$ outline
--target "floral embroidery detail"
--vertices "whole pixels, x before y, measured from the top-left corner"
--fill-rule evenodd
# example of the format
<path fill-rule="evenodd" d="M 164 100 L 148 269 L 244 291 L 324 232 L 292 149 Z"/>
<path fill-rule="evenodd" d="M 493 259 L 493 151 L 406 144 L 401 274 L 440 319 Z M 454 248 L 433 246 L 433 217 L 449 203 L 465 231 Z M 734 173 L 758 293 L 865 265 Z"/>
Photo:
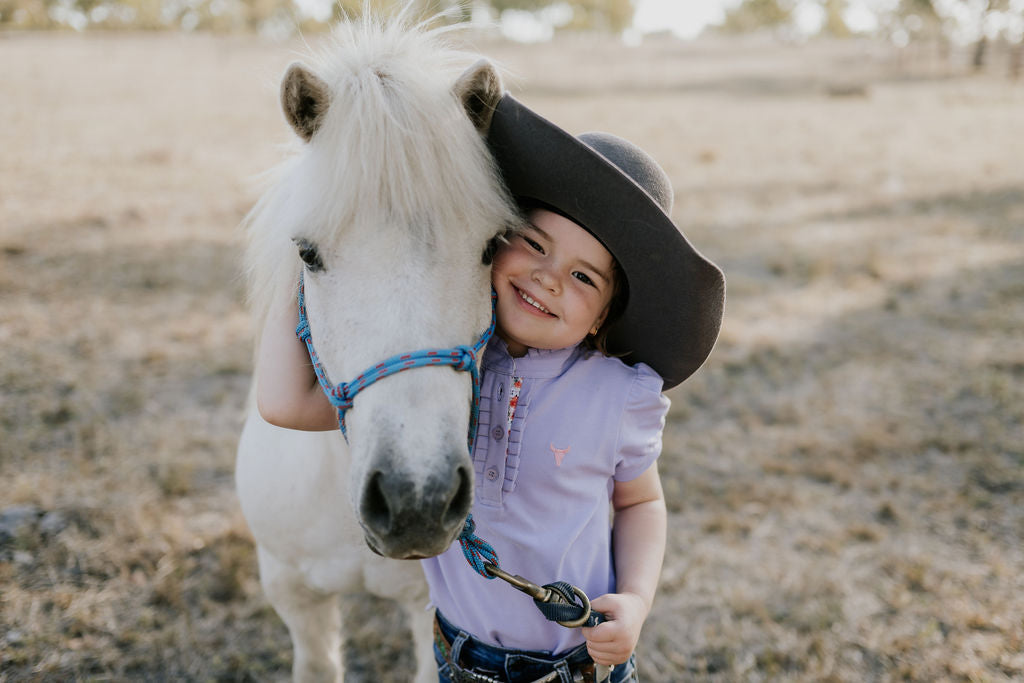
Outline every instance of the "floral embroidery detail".
<path fill-rule="evenodd" d="M 510 389 L 507 419 L 507 431 L 511 433 L 513 419 L 518 402 L 519 396 L 522 387 L 523 377 L 512 377 L 512 381 Z"/>
<path fill-rule="evenodd" d="M 571 450 L 571 446 L 563 449 L 556 448 L 552 442 L 550 448 L 554 455 L 556 467 L 561 467 L 561 465 L 565 455 Z"/>

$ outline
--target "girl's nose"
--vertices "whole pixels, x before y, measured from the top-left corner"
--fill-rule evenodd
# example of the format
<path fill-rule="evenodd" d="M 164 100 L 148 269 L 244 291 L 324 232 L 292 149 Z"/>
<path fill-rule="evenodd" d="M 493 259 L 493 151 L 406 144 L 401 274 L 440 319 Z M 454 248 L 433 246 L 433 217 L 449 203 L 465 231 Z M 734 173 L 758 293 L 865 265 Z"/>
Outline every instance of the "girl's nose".
<path fill-rule="evenodd" d="M 534 270 L 533 275 L 533 280 L 546 290 L 557 293 L 560 288 L 560 282 L 558 276 L 547 268 L 539 267 Z"/>

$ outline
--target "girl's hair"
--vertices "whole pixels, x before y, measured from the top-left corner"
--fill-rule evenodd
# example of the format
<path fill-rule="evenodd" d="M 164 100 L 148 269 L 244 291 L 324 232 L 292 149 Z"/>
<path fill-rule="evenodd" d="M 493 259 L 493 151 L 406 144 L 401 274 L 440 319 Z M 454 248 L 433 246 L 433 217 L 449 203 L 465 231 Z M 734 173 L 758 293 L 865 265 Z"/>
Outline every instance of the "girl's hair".
<path fill-rule="evenodd" d="M 628 300 L 629 289 L 625 274 L 618 261 L 612 253 L 612 267 L 610 275 L 612 280 L 612 293 L 608 306 L 608 312 L 597 332 L 584 338 L 582 345 L 589 350 L 599 352 L 607 356 L 620 356 L 624 353 L 612 354 L 607 347 L 607 338 L 611 327 L 621 316 Z M 543 202 L 527 197 L 517 197 L 517 202 L 523 215 L 534 209 L 544 209 L 563 216 L 576 223 L 576 220 L 559 209 Z M 509 237 L 513 236 L 520 231 L 516 228 L 496 236 L 489 241 L 482 256 L 483 265 L 491 265 L 495 254 L 501 244 L 507 243 Z"/>
<path fill-rule="evenodd" d="M 628 300 L 628 284 L 623 271 L 617 260 L 613 255 L 611 272 L 612 284 L 612 292 L 608 307 L 608 312 L 596 333 L 587 336 L 582 343 L 584 347 L 601 353 L 607 356 L 621 356 L 623 353 L 613 354 L 607 349 L 607 340 L 610 328 L 621 316 Z"/>

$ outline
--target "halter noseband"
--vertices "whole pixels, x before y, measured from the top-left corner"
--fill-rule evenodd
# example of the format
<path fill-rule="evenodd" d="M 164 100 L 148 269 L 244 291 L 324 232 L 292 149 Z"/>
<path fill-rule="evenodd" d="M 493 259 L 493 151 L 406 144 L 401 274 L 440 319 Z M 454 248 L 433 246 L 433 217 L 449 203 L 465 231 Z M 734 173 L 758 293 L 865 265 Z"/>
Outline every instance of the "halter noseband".
<path fill-rule="evenodd" d="M 437 365 L 446 365 L 471 372 L 473 395 L 468 436 L 468 448 L 472 452 L 479 415 L 480 381 L 477 359 L 494 332 L 496 321 L 496 292 L 491 289 L 491 323 L 474 346 L 459 346 L 448 349 L 429 349 L 393 356 L 363 372 L 350 382 L 332 385 L 314 347 L 304 301 L 304 279 L 300 277 L 298 297 L 299 317 L 296 335 L 305 343 L 318 380 L 330 402 L 337 409 L 340 430 L 347 441 L 345 414 L 352 406 L 354 398 L 361 390 L 388 375 L 418 367 Z M 475 523 L 470 513 L 458 538 L 465 557 L 473 569 L 486 579 L 500 578 L 534 597 L 534 602 L 548 620 L 555 621 L 567 627 L 594 626 L 606 619 L 604 614 L 591 609 L 589 599 L 583 591 L 565 582 L 554 582 L 541 587 L 519 576 L 510 574 L 500 568 L 498 556 L 493 547 L 475 534 Z"/>
<path fill-rule="evenodd" d="M 472 377 L 473 393 L 468 438 L 469 446 L 471 450 L 479 414 L 480 388 L 480 378 L 477 359 L 493 334 L 495 327 L 496 293 L 491 289 L 491 324 L 473 346 L 462 345 L 446 349 L 426 349 L 393 356 L 367 369 L 350 382 L 332 385 L 314 347 L 304 300 L 304 278 L 300 276 L 298 297 L 299 321 L 296 331 L 297 337 L 305 343 L 318 380 L 329 401 L 337 410 L 340 430 L 347 441 L 345 414 L 352 407 L 355 396 L 365 388 L 386 376 L 414 368 L 428 366 L 450 366 L 459 371 L 469 371 Z"/>

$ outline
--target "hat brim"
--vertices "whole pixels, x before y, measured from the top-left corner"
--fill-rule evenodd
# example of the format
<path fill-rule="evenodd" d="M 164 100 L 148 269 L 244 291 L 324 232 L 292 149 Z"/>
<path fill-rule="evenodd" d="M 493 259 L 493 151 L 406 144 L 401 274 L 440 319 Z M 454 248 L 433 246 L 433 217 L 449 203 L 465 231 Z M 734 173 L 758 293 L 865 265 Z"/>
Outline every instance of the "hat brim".
<path fill-rule="evenodd" d="M 689 243 L 667 214 L 644 189 L 595 150 L 506 94 L 495 108 L 487 140 L 509 191 L 515 196 L 532 198 L 556 207 L 592 233 L 615 256 L 627 278 L 629 297 L 622 315 L 609 329 L 608 350 L 628 363 L 645 362 L 663 377 L 666 390 L 677 385 L 694 373 L 708 357 L 718 337 L 724 308 L 725 284 L 723 273 Z"/>

